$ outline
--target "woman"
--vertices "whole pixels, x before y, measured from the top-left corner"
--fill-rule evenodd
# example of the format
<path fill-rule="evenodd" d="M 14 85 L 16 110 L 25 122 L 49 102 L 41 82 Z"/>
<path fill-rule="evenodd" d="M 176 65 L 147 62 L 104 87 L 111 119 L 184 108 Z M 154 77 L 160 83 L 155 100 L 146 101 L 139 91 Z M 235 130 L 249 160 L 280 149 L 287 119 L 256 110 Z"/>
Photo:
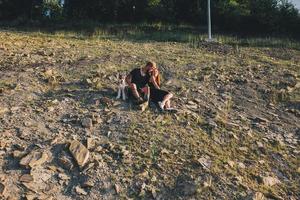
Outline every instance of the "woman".
<path fill-rule="evenodd" d="M 149 82 L 150 90 L 150 100 L 153 102 L 158 104 L 161 110 L 174 110 L 174 108 L 171 108 L 171 104 L 170 100 L 173 96 L 173 94 L 167 91 L 160 89 L 160 77 L 159 72 L 157 68 L 156 63 L 152 62 L 149 62 L 149 65 L 151 65 L 151 69 L 149 71 L 150 78 Z"/>

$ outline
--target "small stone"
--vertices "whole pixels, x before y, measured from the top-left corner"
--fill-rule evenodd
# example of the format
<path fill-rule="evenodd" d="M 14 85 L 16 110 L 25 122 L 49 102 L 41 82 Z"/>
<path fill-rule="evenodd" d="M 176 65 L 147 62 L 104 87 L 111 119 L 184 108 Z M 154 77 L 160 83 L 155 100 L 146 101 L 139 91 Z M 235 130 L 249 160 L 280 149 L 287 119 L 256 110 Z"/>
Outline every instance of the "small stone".
<path fill-rule="evenodd" d="M 248 196 L 247 196 L 245 200 L 264 200 L 265 199 L 264 195 L 260 192 L 256 192 L 254 193 L 253 193 Z"/>
<path fill-rule="evenodd" d="M 69 149 L 74 158 L 79 166 L 80 167 L 84 167 L 88 160 L 90 152 L 89 151 L 85 146 L 78 141 L 77 140 L 73 140 L 70 145 Z"/>
<path fill-rule="evenodd" d="M 244 164 L 240 162 L 239 161 L 238 166 L 239 168 L 244 169 L 246 168 L 245 164 Z"/>
<path fill-rule="evenodd" d="M 96 145 L 96 141 L 92 138 L 88 137 L 90 138 L 87 138 L 87 143 L 86 141 L 87 145 L 87 149 L 92 150 L 90 149 L 94 149 Z"/>
<path fill-rule="evenodd" d="M 300 167 L 298 167 L 297 172 L 298 173 L 300 174 Z"/>
<path fill-rule="evenodd" d="M 14 150 L 16 151 L 13 151 L 13 157 L 15 158 L 19 158 L 23 157 L 26 153 L 18 150 Z"/>
<path fill-rule="evenodd" d="M 258 161 L 260 164 L 264 164 L 266 162 L 264 160 L 260 160 Z"/>
<path fill-rule="evenodd" d="M 208 170 L 210 168 L 211 164 L 211 162 L 209 158 L 205 157 L 202 157 L 197 160 L 198 162 L 203 168 Z"/>
<path fill-rule="evenodd" d="M 92 120 L 93 124 L 99 124 L 103 122 L 103 121 L 100 116 L 101 115 L 95 114 L 92 115 Z"/>
<path fill-rule="evenodd" d="M 47 165 L 47 169 L 51 170 L 53 172 L 57 172 L 58 170 L 58 168 L 57 167 L 53 165 L 49 165 L 48 167 Z"/>
<path fill-rule="evenodd" d="M 228 164 L 232 169 L 234 167 L 235 163 L 235 162 L 230 160 L 226 162 L 228 163 Z"/>
<path fill-rule="evenodd" d="M 245 151 L 243 152 L 248 151 L 248 148 L 246 147 L 240 147 L 238 149 L 241 151 Z"/>
<path fill-rule="evenodd" d="M 9 110 L 9 109 L 5 107 L 0 107 L 0 115 L 4 114 L 10 111 Z"/>
<path fill-rule="evenodd" d="M 58 179 L 59 178 L 62 180 L 70 180 L 70 177 L 63 173 L 59 173 L 58 175 Z"/>
<path fill-rule="evenodd" d="M 93 123 L 91 118 L 84 118 L 81 123 L 84 128 L 92 129 L 91 128 L 93 127 Z"/>
<path fill-rule="evenodd" d="M 212 185 L 212 178 L 210 175 L 203 184 L 203 187 L 206 188 L 213 186 Z"/>
<path fill-rule="evenodd" d="M 198 105 L 193 101 L 188 101 L 187 104 L 190 105 Z"/>
<path fill-rule="evenodd" d="M 117 184 L 114 185 L 116 193 L 119 194 L 121 190 L 120 186 Z"/>
<path fill-rule="evenodd" d="M 263 143 L 257 141 L 256 143 L 259 148 L 263 148 L 264 147 Z"/>
<path fill-rule="evenodd" d="M 19 179 L 20 182 L 24 182 L 28 183 L 33 181 L 34 180 L 32 176 L 33 175 L 27 174 L 23 174 L 25 175 L 22 175 Z"/>
<path fill-rule="evenodd" d="M 48 112 L 52 112 L 56 109 L 55 108 L 51 106 L 47 108 Z"/>
<path fill-rule="evenodd" d="M 85 187 L 89 188 L 94 187 L 94 182 L 91 180 L 89 179 L 85 181 L 82 186 Z"/>
<path fill-rule="evenodd" d="M 235 180 L 239 183 L 242 183 L 243 179 L 243 177 L 241 176 L 235 176 L 234 179 Z"/>
<path fill-rule="evenodd" d="M 169 151 L 167 149 L 163 148 L 161 151 L 161 154 L 169 154 Z"/>
<path fill-rule="evenodd" d="M 263 194 L 259 192 L 256 192 L 254 195 L 253 200 L 264 200 L 265 199 Z"/>
<path fill-rule="evenodd" d="M 33 123 L 30 121 L 26 121 L 23 123 L 25 127 L 29 127 L 33 126 Z"/>
<path fill-rule="evenodd" d="M 37 199 L 37 195 L 30 193 L 29 193 L 25 195 L 26 200 L 33 200 Z"/>
<path fill-rule="evenodd" d="M 27 167 L 33 168 L 33 167 L 41 165 L 47 161 L 48 161 L 49 157 L 48 153 L 44 151 L 43 152 L 39 151 L 32 151 L 32 152 L 27 155 L 28 156 L 23 157 L 20 161 L 20 165 Z"/>
<path fill-rule="evenodd" d="M 272 187 L 273 186 L 280 183 L 280 182 L 281 181 L 276 178 L 269 176 L 267 177 L 262 177 L 262 183 L 266 186 Z"/>
<path fill-rule="evenodd" d="M 76 186 L 75 189 L 76 193 L 80 195 L 87 195 L 87 192 L 79 186 Z"/>

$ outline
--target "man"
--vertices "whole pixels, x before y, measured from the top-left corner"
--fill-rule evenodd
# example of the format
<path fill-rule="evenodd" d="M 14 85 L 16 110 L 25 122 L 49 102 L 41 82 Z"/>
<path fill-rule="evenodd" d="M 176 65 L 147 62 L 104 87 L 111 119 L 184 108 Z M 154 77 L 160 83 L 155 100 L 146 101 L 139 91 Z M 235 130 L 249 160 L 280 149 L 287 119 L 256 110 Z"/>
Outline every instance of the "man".
<path fill-rule="evenodd" d="M 150 93 L 148 85 L 150 78 L 149 71 L 150 71 L 155 67 L 155 63 L 153 62 L 147 62 L 147 63 L 144 67 L 140 68 L 136 68 L 131 71 L 127 76 L 126 78 L 126 82 L 128 85 L 133 96 L 139 104 L 144 103 L 145 101 L 148 103 Z"/>

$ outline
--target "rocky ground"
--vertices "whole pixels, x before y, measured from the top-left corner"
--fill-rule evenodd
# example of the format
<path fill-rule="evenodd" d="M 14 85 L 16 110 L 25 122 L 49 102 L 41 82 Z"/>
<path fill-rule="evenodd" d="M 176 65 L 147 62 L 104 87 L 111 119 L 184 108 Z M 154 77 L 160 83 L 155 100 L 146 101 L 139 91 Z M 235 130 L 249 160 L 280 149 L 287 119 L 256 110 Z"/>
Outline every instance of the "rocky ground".
<path fill-rule="evenodd" d="M 300 198 L 300 51 L 282 48 L 234 47 L 218 44 L 202 44 L 196 49 L 184 43 L 158 42 L 141 42 L 73 37 L 66 35 L 50 35 L 38 33 L 23 33 L 0 31 L 0 199 L 55 199 L 59 200 L 74 199 L 253 199 L 283 199 L 295 200 Z M 143 65 L 147 60 L 153 60 L 157 62 L 163 76 L 163 88 L 171 91 L 176 95 L 172 104 L 180 110 L 177 114 L 161 113 L 153 106 L 142 113 L 127 102 L 115 100 L 117 74 Z"/>

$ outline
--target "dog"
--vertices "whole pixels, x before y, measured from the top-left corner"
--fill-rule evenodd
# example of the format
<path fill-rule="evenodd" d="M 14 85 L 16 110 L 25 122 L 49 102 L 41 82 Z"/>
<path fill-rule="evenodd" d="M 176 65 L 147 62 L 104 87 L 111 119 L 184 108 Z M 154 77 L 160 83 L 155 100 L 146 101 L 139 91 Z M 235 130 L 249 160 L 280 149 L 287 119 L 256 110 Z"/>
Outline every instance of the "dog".
<path fill-rule="evenodd" d="M 126 90 L 125 92 L 127 85 L 125 79 L 126 79 L 126 75 L 121 73 L 119 74 L 118 75 L 118 93 L 116 98 L 118 99 L 122 98 L 125 101 L 127 97 L 126 94 Z"/>

